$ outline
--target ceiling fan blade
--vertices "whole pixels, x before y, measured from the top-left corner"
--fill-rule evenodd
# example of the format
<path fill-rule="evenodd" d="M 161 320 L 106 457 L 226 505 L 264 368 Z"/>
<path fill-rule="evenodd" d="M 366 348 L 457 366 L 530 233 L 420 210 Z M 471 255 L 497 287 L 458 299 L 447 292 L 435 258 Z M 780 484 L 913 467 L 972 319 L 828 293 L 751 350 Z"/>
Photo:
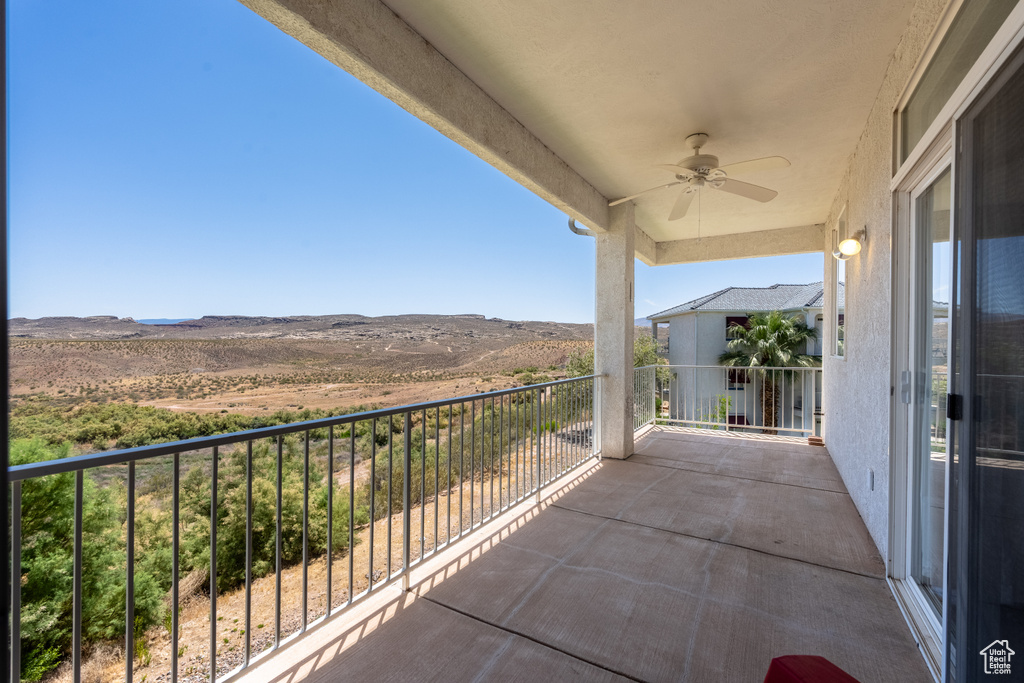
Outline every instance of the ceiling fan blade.
<path fill-rule="evenodd" d="M 753 172 L 768 170 L 787 167 L 791 165 L 787 159 L 779 156 L 773 156 L 729 164 L 720 168 L 719 170 L 725 171 L 727 175 L 732 176 Z"/>
<path fill-rule="evenodd" d="M 686 214 L 696 192 L 685 190 L 679 195 L 670 213 L 668 220 L 673 221 L 683 218 Z"/>
<path fill-rule="evenodd" d="M 635 194 L 609 202 L 608 206 L 612 207 L 636 198 L 646 193 L 680 184 L 683 181 L 677 181 L 647 189 Z"/>
<path fill-rule="evenodd" d="M 654 167 L 688 178 L 695 176 L 697 174 L 692 170 L 681 166 L 670 164 L 658 164 Z"/>
<path fill-rule="evenodd" d="M 778 195 L 777 191 L 767 188 L 735 180 L 730 178 L 726 178 L 719 184 L 711 185 L 719 190 L 751 199 L 764 203 L 772 200 Z"/>

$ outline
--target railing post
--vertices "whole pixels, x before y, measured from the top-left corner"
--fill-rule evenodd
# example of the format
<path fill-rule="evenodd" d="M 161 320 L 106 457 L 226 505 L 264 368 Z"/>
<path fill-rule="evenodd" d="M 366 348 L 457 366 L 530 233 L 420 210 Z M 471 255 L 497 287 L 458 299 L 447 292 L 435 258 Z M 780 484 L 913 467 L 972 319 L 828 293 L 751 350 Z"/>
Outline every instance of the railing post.
<path fill-rule="evenodd" d="M 273 650 L 280 648 L 281 634 L 283 549 L 282 528 L 283 471 L 283 436 L 278 435 L 276 443 L 276 498 L 275 541 L 275 617 Z"/>
<path fill-rule="evenodd" d="M 603 377 L 597 376 L 592 381 L 591 391 L 593 404 L 592 409 L 592 455 L 596 455 L 600 461 L 602 452 L 601 431 L 602 412 L 601 391 L 601 383 L 603 383 Z"/>
<path fill-rule="evenodd" d="M 20 630 L 21 610 L 20 606 L 21 586 L 21 517 L 22 509 L 21 481 L 12 482 L 12 495 L 11 499 L 12 513 L 11 541 L 12 557 L 11 586 L 11 681 L 20 681 L 20 673 L 21 669 L 20 658 L 21 643 Z"/>
<path fill-rule="evenodd" d="M 536 452 L 536 501 L 539 505 L 541 501 L 542 477 L 542 450 L 541 427 L 541 393 L 540 389 L 535 389 L 535 434 L 534 441 Z"/>
<path fill-rule="evenodd" d="M 729 425 L 730 409 L 732 408 L 731 403 L 731 398 L 729 395 L 729 383 L 728 379 L 730 370 L 723 366 L 723 379 L 724 395 L 726 399 L 724 409 L 725 432 L 728 432 L 730 428 Z"/>
<path fill-rule="evenodd" d="M 134 599 L 134 551 L 135 483 L 135 460 L 128 463 L 127 488 L 126 549 L 126 664 L 125 680 L 130 683 L 133 679 L 134 655 L 134 614 L 135 610 Z"/>
<path fill-rule="evenodd" d="M 333 553 L 333 500 L 334 478 L 334 426 L 329 426 L 328 431 L 328 468 L 326 480 L 327 484 L 327 540 L 326 563 L 326 616 L 330 616 L 332 609 L 332 575 Z M 247 557 L 247 568 L 250 561 Z M 251 477 L 248 483 L 251 487 Z M 248 634 L 248 625 L 246 629 Z M 248 657 L 248 650 L 246 656 Z"/>
<path fill-rule="evenodd" d="M 308 527 L 309 497 L 309 449 L 310 433 L 307 429 L 304 435 L 303 468 L 302 528 L 302 550 L 301 619 L 300 632 L 304 634 L 308 625 L 308 577 L 309 555 L 309 531 Z"/>
<path fill-rule="evenodd" d="M 402 586 L 403 591 L 409 591 L 409 577 L 410 555 L 411 513 L 410 509 L 411 489 L 411 412 L 405 412 L 403 435 L 404 437 L 403 454 L 403 537 L 402 560 L 403 565 Z"/>
<path fill-rule="evenodd" d="M 217 657 L 217 556 L 218 482 L 219 448 L 215 446 L 212 450 L 211 477 L 210 537 L 210 574 L 209 579 L 210 601 L 210 634 L 209 651 L 210 681 L 216 681 L 217 675 L 216 663 Z M 126 657 L 130 657 L 132 653 L 126 653 Z"/>
<path fill-rule="evenodd" d="M 245 571 L 245 609 L 244 624 L 245 638 L 243 658 L 243 668 L 248 667 L 251 656 L 251 619 L 252 575 L 252 519 L 253 507 L 252 503 L 253 489 L 253 464 L 252 441 L 248 440 L 246 446 L 246 518 Z"/>
<path fill-rule="evenodd" d="M 647 395 L 648 395 L 650 422 L 651 425 L 656 425 L 657 416 L 656 413 L 656 395 L 655 395 L 657 384 L 657 368 L 655 368 L 650 371 Z"/>
<path fill-rule="evenodd" d="M 172 611 L 171 622 L 172 629 L 171 646 L 171 683 L 177 683 L 178 679 L 179 608 L 179 527 L 180 505 L 179 497 L 180 481 L 180 454 L 176 452 L 173 457 L 172 492 L 172 590 L 171 607 Z"/>
<path fill-rule="evenodd" d="M 81 683 L 82 615 L 82 542 L 83 519 L 84 479 L 84 470 L 78 470 L 75 474 L 74 531 L 73 548 L 73 597 L 72 634 L 72 673 L 74 683 Z"/>

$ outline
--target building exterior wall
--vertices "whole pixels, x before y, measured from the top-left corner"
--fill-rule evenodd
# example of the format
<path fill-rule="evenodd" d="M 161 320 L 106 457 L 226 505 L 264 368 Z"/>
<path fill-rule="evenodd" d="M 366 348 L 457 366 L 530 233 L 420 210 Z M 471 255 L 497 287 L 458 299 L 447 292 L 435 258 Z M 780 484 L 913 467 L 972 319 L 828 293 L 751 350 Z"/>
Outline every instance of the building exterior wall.
<path fill-rule="evenodd" d="M 891 257 L 893 207 L 890 180 L 892 176 L 893 114 L 894 109 L 947 4 L 946 0 L 919 0 L 913 12 L 910 23 L 894 53 L 886 75 L 830 211 L 826 233 L 825 253 L 831 254 L 831 234 L 845 205 L 850 233 L 866 227 L 867 234 L 861 253 L 846 262 L 845 303 L 845 358 L 832 356 L 836 329 L 832 292 L 835 287 L 835 259 L 826 258 L 825 352 L 823 356 L 824 380 L 825 441 L 845 484 L 883 558 L 888 556 L 889 446 L 891 374 L 890 370 L 892 278 Z M 869 471 L 874 473 L 874 487 L 869 486 Z"/>
<path fill-rule="evenodd" d="M 697 341 L 697 365 L 717 365 L 719 355 L 726 350 L 726 312 L 697 312 L 695 316 L 698 320 Z"/>
<path fill-rule="evenodd" d="M 669 331 L 670 344 L 668 361 L 672 365 L 691 365 L 696 363 L 695 348 L 695 316 L 691 315 L 673 317 L 670 321 Z"/>

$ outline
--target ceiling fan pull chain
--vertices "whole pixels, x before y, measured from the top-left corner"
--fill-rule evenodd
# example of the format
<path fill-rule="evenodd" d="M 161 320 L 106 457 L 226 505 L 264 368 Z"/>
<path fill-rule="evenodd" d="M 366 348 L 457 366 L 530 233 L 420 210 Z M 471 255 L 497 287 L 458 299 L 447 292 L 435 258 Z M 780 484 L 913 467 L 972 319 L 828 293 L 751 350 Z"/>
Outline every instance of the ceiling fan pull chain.
<path fill-rule="evenodd" d="M 701 237 L 702 211 L 701 212 L 702 196 L 702 187 L 698 192 L 698 233 L 697 240 L 699 244 Z"/>

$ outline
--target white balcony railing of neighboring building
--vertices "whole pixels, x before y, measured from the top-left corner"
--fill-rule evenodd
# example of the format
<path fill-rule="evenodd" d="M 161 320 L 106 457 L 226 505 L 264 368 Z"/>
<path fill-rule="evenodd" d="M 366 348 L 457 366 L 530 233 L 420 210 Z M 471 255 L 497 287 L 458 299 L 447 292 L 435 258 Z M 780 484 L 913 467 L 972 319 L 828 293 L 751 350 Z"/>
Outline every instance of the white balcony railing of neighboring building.
<path fill-rule="evenodd" d="M 757 368 L 687 365 L 659 365 L 637 368 L 634 372 L 634 429 L 650 424 L 664 424 L 720 430 L 776 434 L 786 436 L 820 436 L 822 432 L 822 368 L 794 367 L 761 367 Z"/>

